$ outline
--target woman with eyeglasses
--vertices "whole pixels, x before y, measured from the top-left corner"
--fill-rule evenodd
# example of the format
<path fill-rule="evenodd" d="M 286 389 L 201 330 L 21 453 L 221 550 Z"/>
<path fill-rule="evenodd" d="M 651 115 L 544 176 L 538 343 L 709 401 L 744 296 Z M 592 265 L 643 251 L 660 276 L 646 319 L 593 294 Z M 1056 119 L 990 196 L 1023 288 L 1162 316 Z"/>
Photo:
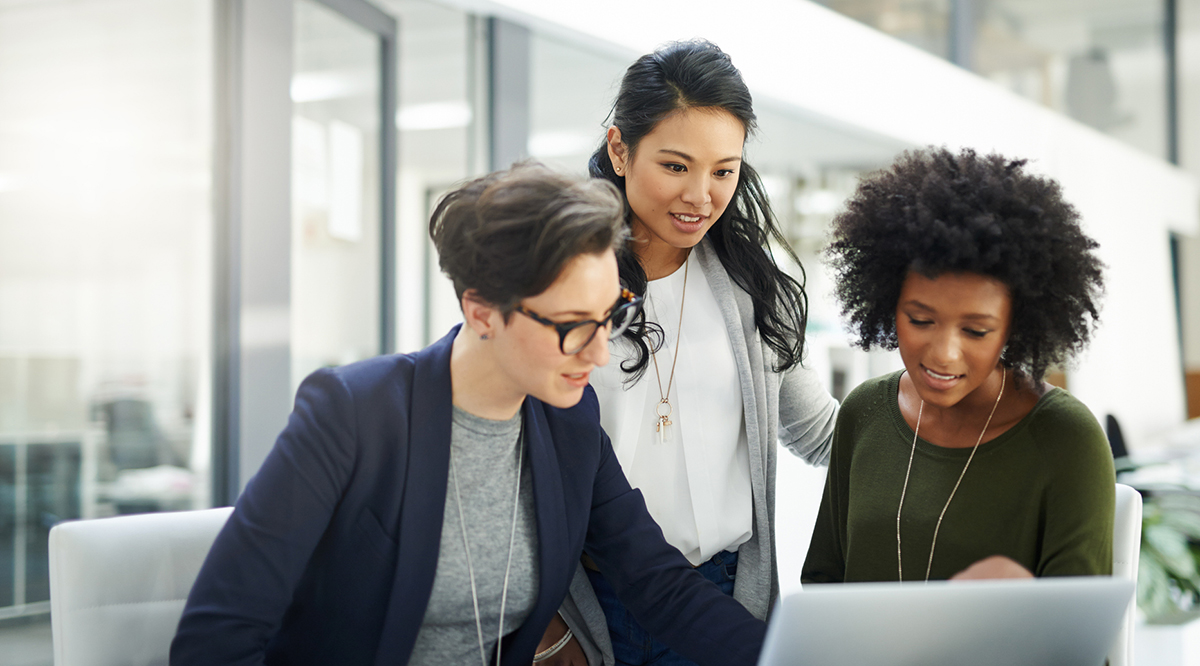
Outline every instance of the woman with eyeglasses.
<path fill-rule="evenodd" d="M 301 384 L 291 419 L 217 538 L 188 599 L 171 652 L 171 664 L 530 664 L 549 620 L 560 606 L 584 549 L 611 577 L 629 608 L 681 651 L 710 664 L 753 664 L 766 627 L 697 573 L 662 537 L 637 491 L 630 489 L 601 426 L 589 375 L 609 360 L 608 339 L 625 331 L 642 300 L 620 285 L 614 249 L 623 241 L 620 198 L 609 184 L 568 178 L 532 164 L 471 182 L 445 196 L 433 213 L 430 228 L 443 271 L 453 280 L 465 320 L 440 341 L 416 353 L 382 357 L 314 373 Z"/>
<path fill-rule="evenodd" d="M 691 41 L 670 44 L 637 60 L 624 74 L 605 139 L 590 159 L 591 176 L 612 183 L 624 195 L 629 239 L 618 257 L 622 284 L 647 298 L 645 312 L 610 347 L 614 362 L 592 374 L 603 423 L 630 483 L 644 494 L 650 513 L 689 562 L 759 618 L 765 618 L 778 591 L 774 527 L 774 487 L 777 446 L 781 443 L 812 464 L 826 464 L 838 406 L 811 371 L 801 367 L 807 304 L 803 285 L 775 264 L 770 248 L 779 249 L 798 265 L 772 213 L 759 176 L 743 159 L 745 141 L 757 123 L 749 90 L 728 56 L 710 42 Z M 628 613 L 607 573 L 585 558 L 562 614 L 549 626 L 543 643 L 550 644 L 570 631 L 579 638 L 570 642 L 560 664 L 688 664 L 694 659 L 674 652 L 653 628 L 641 625 Z"/>

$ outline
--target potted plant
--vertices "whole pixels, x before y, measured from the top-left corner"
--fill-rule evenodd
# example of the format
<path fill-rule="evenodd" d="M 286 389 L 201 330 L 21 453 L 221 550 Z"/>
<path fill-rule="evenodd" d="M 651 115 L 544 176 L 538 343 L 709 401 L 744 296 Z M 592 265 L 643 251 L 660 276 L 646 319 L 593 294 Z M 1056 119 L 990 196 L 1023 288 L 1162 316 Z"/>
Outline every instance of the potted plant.
<path fill-rule="evenodd" d="M 1189 492 L 1160 491 L 1152 493 L 1144 491 L 1143 520 L 1137 594 L 1139 608 L 1150 624 L 1174 624 L 1197 616 L 1196 610 L 1200 607 L 1200 496 Z"/>

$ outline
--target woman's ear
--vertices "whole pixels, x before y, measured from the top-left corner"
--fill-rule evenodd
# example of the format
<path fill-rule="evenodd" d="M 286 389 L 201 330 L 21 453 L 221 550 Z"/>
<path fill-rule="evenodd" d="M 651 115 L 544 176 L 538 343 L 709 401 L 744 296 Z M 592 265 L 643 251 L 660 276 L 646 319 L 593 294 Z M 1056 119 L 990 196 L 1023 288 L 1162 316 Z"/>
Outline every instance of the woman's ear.
<path fill-rule="evenodd" d="M 492 335 L 501 318 L 498 310 L 492 305 L 481 298 L 475 290 L 469 289 L 463 293 L 460 304 L 464 317 L 465 325 L 472 329 L 481 339 L 488 340 Z"/>
<path fill-rule="evenodd" d="M 628 150 L 621 138 L 621 131 L 615 125 L 608 129 L 606 140 L 607 144 L 607 151 L 616 173 L 620 176 L 624 176 L 627 165 Z"/>

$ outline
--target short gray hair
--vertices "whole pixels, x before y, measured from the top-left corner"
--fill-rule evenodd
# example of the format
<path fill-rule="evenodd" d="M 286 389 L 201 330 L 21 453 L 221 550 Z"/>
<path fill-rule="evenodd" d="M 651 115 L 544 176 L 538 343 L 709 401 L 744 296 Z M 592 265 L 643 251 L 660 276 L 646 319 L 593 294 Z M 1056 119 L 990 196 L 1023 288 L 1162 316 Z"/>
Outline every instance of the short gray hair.
<path fill-rule="evenodd" d="M 458 187 L 440 199 L 431 217 L 429 233 L 438 252 L 440 269 L 453 281 L 459 301 L 467 290 L 474 290 L 482 300 L 500 309 L 507 317 L 522 299 L 542 293 L 555 281 L 565 265 L 576 256 L 620 249 L 626 238 L 623 201 L 616 187 L 604 179 L 587 179 L 557 172 L 533 161 L 515 164 L 511 169 L 495 172 Z"/>

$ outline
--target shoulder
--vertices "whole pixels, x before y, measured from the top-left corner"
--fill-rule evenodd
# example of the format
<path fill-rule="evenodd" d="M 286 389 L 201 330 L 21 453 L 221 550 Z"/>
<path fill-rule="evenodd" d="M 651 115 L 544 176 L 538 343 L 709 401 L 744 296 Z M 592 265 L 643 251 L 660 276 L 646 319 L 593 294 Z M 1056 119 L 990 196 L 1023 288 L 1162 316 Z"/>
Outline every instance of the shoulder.
<path fill-rule="evenodd" d="M 887 374 L 866 380 L 850 392 L 843 401 L 839 418 L 839 422 L 843 419 L 859 419 L 889 413 L 891 406 L 896 401 L 896 387 L 903 370 Z"/>
<path fill-rule="evenodd" d="M 325 371 L 341 381 L 354 396 L 366 398 L 376 396 L 394 398 L 397 392 L 404 395 L 410 394 L 419 385 L 421 393 L 434 395 L 445 394 L 448 400 L 450 388 L 450 358 L 454 340 L 461 324 L 454 326 L 446 335 L 423 349 L 408 353 L 383 355 L 316 372 L 314 376 Z"/>
<path fill-rule="evenodd" d="M 341 366 L 321 368 L 313 372 L 302 381 L 296 393 L 293 408 L 294 413 L 309 416 L 317 424 L 339 423 L 350 432 L 380 432 L 395 429 L 407 422 L 414 398 L 414 387 L 419 383 L 436 385 L 423 388 L 427 393 L 441 390 L 437 382 L 415 382 L 416 366 L 411 355 L 385 355 Z M 401 431 L 407 431 L 406 427 L 399 427 Z"/>
<path fill-rule="evenodd" d="M 896 401 L 896 386 L 902 372 L 896 372 L 867 380 L 858 386 L 844 399 L 838 412 L 835 428 L 834 447 L 845 462 L 850 454 L 859 447 L 860 442 L 878 442 L 880 433 L 891 432 L 887 425 L 892 417 L 894 405 Z"/>
<path fill-rule="evenodd" d="M 305 382 L 338 382 L 353 396 L 360 399 L 367 399 L 382 392 L 391 392 L 398 389 L 405 391 L 412 386 L 415 367 L 414 354 L 394 354 L 371 358 L 341 366 L 319 369 L 306 378 Z"/>
<path fill-rule="evenodd" d="M 1093 516 L 1098 522 L 1093 525 L 1101 533 L 1111 537 L 1111 522 L 1116 480 L 1112 454 L 1103 430 L 1088 408 L 1065 390 L 1054 389 L 1043 397 L 1029 417 L 1028 430 L 1048 498 L 1055 503 L 1063 514 Z"/>
<path fill-rule="evenodd" d="M 1029 431 L 1044 448 L 1061 453 L 1074 455 L 1083 454 L 1094 456 L 1110 457 L 1111 453 L 1108 447 L 1107 438 L 1099 423 L 1087 406 L 1063 389 L 1056 388 L 1044 395 L 1027 418 Z"/>
<path fill-rule="evenodd" d="M 1095 480 L 1104 479 L 1106 488 L 1111 492 L 1109 484 L 1115 480 L 1112 454 L 1105 433 L 1091 411 L 1081 402 L 1063 389 L 1055 389 L 1045 395 L 1028 417 L 1028 432 L 1047 473 L 1052 477 L 1073 486 L 1090 484 Z"/>

